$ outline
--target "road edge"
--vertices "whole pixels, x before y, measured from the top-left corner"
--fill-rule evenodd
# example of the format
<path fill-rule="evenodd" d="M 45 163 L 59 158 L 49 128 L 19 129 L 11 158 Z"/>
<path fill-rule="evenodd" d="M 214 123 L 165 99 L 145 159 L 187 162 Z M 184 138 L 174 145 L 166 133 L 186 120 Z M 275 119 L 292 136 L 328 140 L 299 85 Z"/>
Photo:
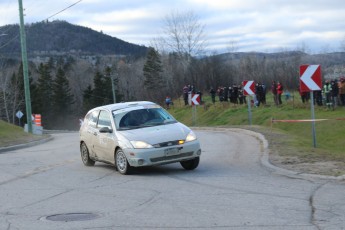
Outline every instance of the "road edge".
<path fill-rule="evenodd" d="M 324 179 L 331 180 L 335 180 L 340 181 L 345 180 L 345 174 L 340 176 L 328 176 L 316 174 L 300 173 L 279 167 L 272 164 L 269 159 L 269 152 L 270 154 L 269 144 L 267 140 L 263 134 L 251 130 L 240 128 L 234 128 L 214 127 L 190 127 L 195 130 L 228 131 L 239 131 L 248 135 L 252 136 L 256 138 L 260 141 L 261 145 L 261 150 L 262 154 L 260 158 L 261 164 L 265 167 L 278 174 L 284 175 L 295 176 L 303 177 L 308 178 Z"/>
<path fill-rule="evenodd" d="M 6 153 L 10 151 L 12 151 L 24 148 L 31 147 L 37 145 L 42 144 L 54 139 L 54 137 L 50 135 L 49 136 L 43 139 L 38 140 L 25 143 L 11 146 L 5 147 L 0 147 L 0 154 L 2 154 Z"/>

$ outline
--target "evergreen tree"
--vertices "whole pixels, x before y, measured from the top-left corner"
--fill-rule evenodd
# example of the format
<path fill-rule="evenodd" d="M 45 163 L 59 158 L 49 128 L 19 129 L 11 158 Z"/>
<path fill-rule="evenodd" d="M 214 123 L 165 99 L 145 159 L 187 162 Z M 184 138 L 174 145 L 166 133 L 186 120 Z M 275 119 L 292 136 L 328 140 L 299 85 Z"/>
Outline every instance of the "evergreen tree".
<path fill-rule="evenodd" d="M 52 87 L 53 94 L 52 95 L 53 113 L 54 121 L 54 126 L 57 127 L 69 128 L 69 125 L 72 117 L 72 111 L 71 106 L 74 102 L 74 97 L 71 93 L 71 91 L 68 80 L 65 75 L 65 72 L 61 69 L 63 68 L 59 67 L 55 79 L 53 82 Z"/>
<path fill-rule="evenodd" d="M 94 106 L 99 106 L 109 104 L 112 102 L 112 94 L 111 81 L 110 77 L 107 77 L 103 74 L 99 72 L 97 72 L 94 77 L 94 81 L 93 98 L 93 102 Z"/>
<path fill-rule="evenodd" d="M 90 84 L 83 92 L 83 115 L 87 113 L 88 111 L 94 107 L 95 107 L 93 97 L 93 90 Z"/>
<path fill-rule="evenodd" d="M 164 85 L 162 71 L 163 73 L 162 67 L 161 58 L 158 52 L 153 48 L 149 48 L 149 50 L 146 58 L 146 62 L 143 69 L 144 81 L 144 85 L 148 90 L 148 94 L 150 98 L 150 100 L 152 100 L 158 103 L 161 101 L 164 96 Z"/>
<path fill-rule="evenodd" d="M 32 109 L 33 113 L 37 114 L 41 114 L 42 118 L 42 125 L 46 127 L 47 128 L 51 128 L 53 120 L 52 113 L 53 115 L 52 106 L 52 88 L 53 82 L 51 74 L 49 67 L 49 65 L 41 63 L 39 67 L 38 71 L 40 75 L 37 81 L 37 87 L 35 91 L 35 103 L 32 107 Z"/>
<path fill-rule="evenodd" d="M 147 55 L 146 62 L 143 69 L 144 79 L 144 84 L 147 89 L 159 89 L 163 86 L 162 71 L 162 67 L 161 58 L 158 52 L 153 48 L 149 48 L 148 54 Z"/>

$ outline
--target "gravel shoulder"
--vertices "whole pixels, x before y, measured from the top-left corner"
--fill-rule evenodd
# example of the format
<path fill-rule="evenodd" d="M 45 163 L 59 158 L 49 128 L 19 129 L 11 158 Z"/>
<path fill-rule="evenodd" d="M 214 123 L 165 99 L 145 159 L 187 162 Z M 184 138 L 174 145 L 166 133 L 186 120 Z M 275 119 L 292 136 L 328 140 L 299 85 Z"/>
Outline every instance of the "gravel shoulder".
<path fill-rule="evenodd" d="M 304 174 L 314 174 L 326 176 L 336 176 L 334 177 L 345 175 L 345 162 L 339 161 L 333 161 L 321 158 L 317 156 L 312 148 L 308 150 L 302 150 L 295 147 L 291 147 L 289 144 L 289 137 L 284 134 L 261 128 L 262 127 L 250 127 L 249 130 L 254 131 L 260 133 L 265 136 L 265 137 L 268 142 L 269 156 L 269 160 L 272 165 L 285 169 L 293 171 L 297 173 Z"/>

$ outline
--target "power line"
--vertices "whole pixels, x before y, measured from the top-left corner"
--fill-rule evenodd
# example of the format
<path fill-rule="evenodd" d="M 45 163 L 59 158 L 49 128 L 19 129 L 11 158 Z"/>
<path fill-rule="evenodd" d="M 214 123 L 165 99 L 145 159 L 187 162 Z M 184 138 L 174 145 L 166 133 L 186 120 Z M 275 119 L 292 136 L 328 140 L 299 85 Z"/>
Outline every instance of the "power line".
<path fill-rule="evenodd" d="M 12 38 L 6 42 L 6 43 L 1 46 L 0 45 L 0 49 L 4 48 L 5 47 L 11 43 L 13 41 L 19 37 L 19 33 Z"/>
<path fill-rule="evenodd" d="M 76 2 L 65 8 L 54 14 L 43 20 L 42 21 L 48 20 L 49 19 L 65 11 L 70 8 L 84 0 L 80 0 Z M 15 40 L 15 39 L 19 37 L 19 33 L 16 35 L 7 42 L 1 46 L 0 45 L 0 49 L 4 48 L 5 47 Z M 1 32 L 3 33 L 6 33 L 10 28 L 11 30 L 11 27 L 9 28 L 5 31 Z"/>
<path fill-rule="evenodd" d="M 68 9 L 81 2 L 83 0 L 80 0 L 76 2 L 71 5 L 56 13 L 45 19 L 46 20 L 47 20 L 59 14 Z"/>

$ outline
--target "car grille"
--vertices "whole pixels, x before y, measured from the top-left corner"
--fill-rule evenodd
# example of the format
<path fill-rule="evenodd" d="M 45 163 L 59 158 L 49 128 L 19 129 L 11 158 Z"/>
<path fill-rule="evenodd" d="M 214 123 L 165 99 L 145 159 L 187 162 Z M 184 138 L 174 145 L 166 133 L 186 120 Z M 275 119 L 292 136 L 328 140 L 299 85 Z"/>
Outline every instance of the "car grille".
<path fill-rule="evenodd" d="M 155 162 L 164 161 L 176 159 L 185 157 L 192 156 L 193 154 L 193 152 L 185 152 L 187 153 L 182 153 L 177 155 L 167 156 L 152 158 L 150 158 L 151 162 Z"/>
<path fill-rule="evenodd" d="M 177 145 L 179 145 L 179 141 L 181 140 L 173 140 L 175 141 L 162 142 L 162 143 L 155 144 L 152 146 L 156 148 L 167 147 Z"/>

